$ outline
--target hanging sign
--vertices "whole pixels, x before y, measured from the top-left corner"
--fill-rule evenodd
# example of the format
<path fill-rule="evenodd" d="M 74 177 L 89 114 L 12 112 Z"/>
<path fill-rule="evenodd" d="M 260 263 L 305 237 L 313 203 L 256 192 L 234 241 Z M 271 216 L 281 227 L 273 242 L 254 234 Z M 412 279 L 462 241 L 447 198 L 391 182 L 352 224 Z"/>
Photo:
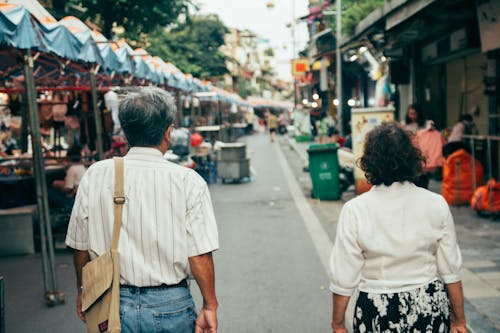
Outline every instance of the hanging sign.
<path fill-rule="evenodd" d="M 292 74 L 294 77 L 297 76 L 302 76 L 306 74 L 310 69 L 309 61 L 306 59 L 296 59 L 292 60 Z"/>

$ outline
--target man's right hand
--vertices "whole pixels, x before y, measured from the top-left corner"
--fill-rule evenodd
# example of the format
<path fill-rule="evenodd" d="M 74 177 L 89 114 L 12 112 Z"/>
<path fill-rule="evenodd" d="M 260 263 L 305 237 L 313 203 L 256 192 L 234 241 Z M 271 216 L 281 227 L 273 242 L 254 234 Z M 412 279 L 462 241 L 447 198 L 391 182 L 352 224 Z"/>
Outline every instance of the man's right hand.
<path fill-rule="evenodd" d="M 196 324 L 195 333 L 216 333 L 217 331 L 217 317 L 216 310 L 211 310 L 206 308 L 202 308 L 200 312 L 196 321 Z"/>
<path fill-rule="evenodd" d="M 331 325 L 332 329 L 332 333 L 348 333 L 348 331 L 345 326 L 344 324 L 334 324 L 333 321 Z"/>
<path fill-rule="evenodd" d="M 76 308 L 78 317 L 85 323 L 86 321 L 85 315 L 83 311 L 82 310 L 82 293 L 83 292 L 79 291 L 77 296 L 76 303 Z"/>

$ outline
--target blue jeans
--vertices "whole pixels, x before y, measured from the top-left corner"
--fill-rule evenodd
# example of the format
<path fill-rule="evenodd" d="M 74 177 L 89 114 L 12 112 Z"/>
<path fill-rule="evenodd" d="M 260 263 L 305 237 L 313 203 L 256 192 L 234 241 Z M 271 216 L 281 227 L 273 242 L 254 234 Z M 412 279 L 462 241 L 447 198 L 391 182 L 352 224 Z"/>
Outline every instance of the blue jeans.
<path fill-rule="evenodd" d="M 142 289 L 131 287 L 120 288 L 120 310 L 121 332 L 124 333 L 154 332 L 171 333 L 193 333 L 195 328 L 196 314 L 195 306 L 192 297 L 188 288 L 182 287 L 159 289 Z"/>

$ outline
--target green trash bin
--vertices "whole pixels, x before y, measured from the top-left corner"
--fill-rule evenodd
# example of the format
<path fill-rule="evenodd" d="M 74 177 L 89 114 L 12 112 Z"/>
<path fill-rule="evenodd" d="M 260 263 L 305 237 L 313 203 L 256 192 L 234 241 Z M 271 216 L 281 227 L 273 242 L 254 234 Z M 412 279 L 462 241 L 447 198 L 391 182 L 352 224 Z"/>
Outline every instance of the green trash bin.
<path fill-rule="evenodd" d="M 309 170 L 312 183 L 312 197 L 322 200 L 338 200 L 341 195 L 339 183 L 339 164 L 337 152 L 339 146 L 334 143 L 329 143 L 327 144 L 314 144 L 310 145 L 307 151 L 309 156 Z"/>

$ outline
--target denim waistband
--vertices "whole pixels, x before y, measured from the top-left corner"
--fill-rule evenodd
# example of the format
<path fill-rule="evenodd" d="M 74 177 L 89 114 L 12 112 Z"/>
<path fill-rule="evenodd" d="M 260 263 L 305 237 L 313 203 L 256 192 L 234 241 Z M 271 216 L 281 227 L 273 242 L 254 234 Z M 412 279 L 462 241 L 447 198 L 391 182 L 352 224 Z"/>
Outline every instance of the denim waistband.
<path fill-rule="evenodd" d="M 151 291 L 162 290 L 174 288 L 187 288 L 188 284 L 186 279 L 182 279 L 179 283 L 172 285 L 163 284 L 158 286 L 148 286 L 140 287 L 129 285 L 120 285 L 121 290 L 122 289 L 127 289 L 132 292 Z"/>

